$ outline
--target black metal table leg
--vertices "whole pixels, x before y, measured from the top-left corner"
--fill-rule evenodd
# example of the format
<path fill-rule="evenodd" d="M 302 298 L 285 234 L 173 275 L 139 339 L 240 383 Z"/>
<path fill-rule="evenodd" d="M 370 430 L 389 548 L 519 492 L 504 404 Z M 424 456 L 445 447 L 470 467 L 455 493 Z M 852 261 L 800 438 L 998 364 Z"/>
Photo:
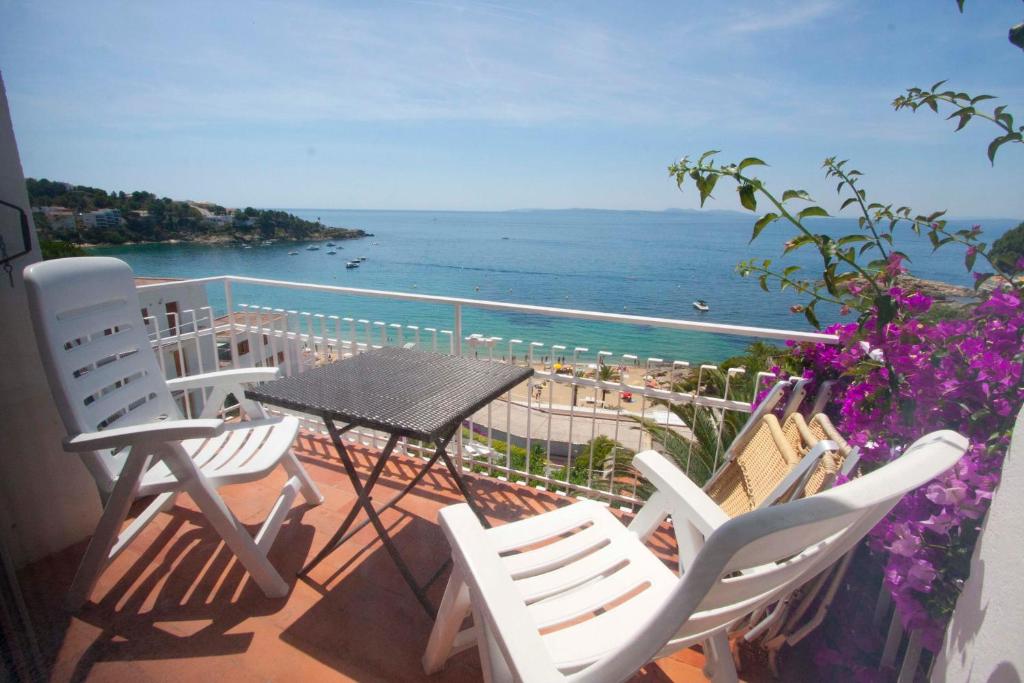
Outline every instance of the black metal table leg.
<path fill-rule="evenodd" d="M 471 509 L 485 528 L 493 527 L 483 514 L 477 505 L 471 492 L 466 485 L 460 471 L 454 464 L 446 451 L 446 446 L 454 434 L 438 444 L 438 451 L 435 456 L 440 455 L 448 471 L 455 481 L 457 487 Z"/>
<path fill-rule="evenodd" d="M 438 450 L 434 455 L 426 462 L 412 479 L 397 493 L 383 505 L 375 508 L 378 515 L 394 506 L 400 500 L 411 491 L 437 461 L 441 454 Z M 340 530 L 334 536 L 328 544 L 334 548 L 340 546 L 371 522 L 368 518 L 353 526 L 347 527 L 351 522 L 347 519 Z M 349 515 L 354 516 L 358 513 L 359 507 L 355 505 Z M 346 533 L 344 528 L 348 528 Z"/>
<path fill-rule="evenodd" d="M 360 525 L 350 533 L 346 534 L 358 515 L 360 508 L 358 497 L 360 494 L 357 488 L 357 501 L 353 506 L 337 531 L 318 554 L 300 570 L 299 575 L 305 575 L 353 534 L 365 526 L 368 521 Z M 364 489 L 367 498 L 381 473 L 397 442 L 398 437 L 392 435 L 389 439 L 381 456 L 371 472 Z M 332 441 L 351 480 L 355 472 L 352 461 L 340 437 L 343 432 L 339 431 L 336 439 L 332 432 Z"/>
<path fill-rule="evenodd" d="M 427 598 L 424 589 L 420 587 L 408 566 L 401 556 L 380 519 L 377 511 L 373 505 L 370 493 L 378 478 L 398 439 L 397 435 L 390 436 L 386 447 L 365 486 L 361 483 L 352 461 L 341 440 L 339 432 L 331 419 L 325 419 L 326 426 L 345 468 L 357 497 L 356 508 L 361 507 L 366 513 L 378 536 L 405 580 L 428 615 L 432 619 L 436 619 L 436 610 Z M 330 544 L 304 569 L 303 573 L 311 569 L 333 549 Z M 344 528 L 334 535 L 337 539 L 343 536 L 348 529 Z M 350 514 L 346 521 L 351 525 L 349 518 L 354 519 L 354 515 Z"/>

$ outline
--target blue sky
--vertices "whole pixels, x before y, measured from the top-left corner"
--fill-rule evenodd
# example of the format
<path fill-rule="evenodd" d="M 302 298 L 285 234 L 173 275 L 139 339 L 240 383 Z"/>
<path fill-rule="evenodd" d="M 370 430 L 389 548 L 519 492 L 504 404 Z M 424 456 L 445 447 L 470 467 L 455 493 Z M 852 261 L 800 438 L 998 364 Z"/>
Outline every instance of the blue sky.
<path fill-rule="evenodd" d="M 889 102 L 905 88 L 947 78 L 959 89 L 995 94 L 1024 118 L 1024 53 L 1006 41 L 1007 28 L 1024 18 L 1020 0 L 969 1 L 962 16 L 952 0 L 814 0 L 658 3 L 417 1 L 366 3 L 326 2 L 0 2 L 0 60 L 26 175 L 117 189 L 146 189 L 177 198 L 209 199 L 231 206 L 416 209 L 608 208 L 655 209 L 697 206 L 695 194 L 678 192 L 664 170 L 674 159 L 716 147 L 725 162 L 756 154 L 772 165 L 759 174 L 774 188 L 803 187 L 834 209 L 834 193 L 820 175 L 825 156 L 849 157 L 866 176 L 864 187 L 875 197 L 925 210 L 948 209 L 952 215 L 1024 218 L 1024 146 L 1005 146 L 992 169 L 983 152 L 996 131 L 979 120 L 955 135 L 951 124 L 930 113 L 893 112 Z M 709 208 L 738 208 L 734 193 L 721 186 Z"/>

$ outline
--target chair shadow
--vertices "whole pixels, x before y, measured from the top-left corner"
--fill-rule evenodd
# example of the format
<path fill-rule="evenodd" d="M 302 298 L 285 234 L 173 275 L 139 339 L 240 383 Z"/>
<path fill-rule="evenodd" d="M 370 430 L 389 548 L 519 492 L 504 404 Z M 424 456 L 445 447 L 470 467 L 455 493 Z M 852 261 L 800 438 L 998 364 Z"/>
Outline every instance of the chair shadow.
<path fill-rule="evenodd" d="M 248 618 L 275 613 L 287 603 L 289 595 L 276 599 L 267 598 L 200 512 L 176 505 L 153 540 L 144 544 L 137 538 L 127 552 L 138 543 L 141 552 L 106 590 L 100 585 L 91 592 L 95 598 L 71 615 L 59 604 L 64 594 L 51 597 L 47 625 L 50 647 L 44 647 L 45 664 L 51 670 L 73 617 L 100 631 L 77 660 L 69 680 L 85 680 L 96 662 L 190 658 L 247 652 L 254 634 L 230 632 Z M 289 512 L 268 557 L 283 578 L 291 584 L 313 541 L 314 528 L 301 520 L 309 505 L 298 505 Z M 73 569 L 86 546 L 82 543 L 69 563 Z M 243 525 L 251 535 L 260 525 Z"/>
<path fill-rule="evenodd" d="M 282 640 L 344 675 L 360 680 L 372 671 L 374 677 L 388 680 L 407 680 L 421 670 L 420 658 L 425 648 L 433 624 L 380 541 L 363 534 L 352 539 L 336 551 L 338 558 L 330 556 L 304 580 L 320 597 L 280 634 Z M 413 514 L 404 512 L 399 505 L 386 515 L 384 523 L 397 549 L 420 584 L 426 583 L 448 559 L 450 551 L 439 526 Z M 431 585 L 427 593 L 430 602 L 437 607 L 449 574 L 446 569 Z M 454 667 L 455 677 L 461 680 L 480 679 L 479 666 L 471 662 Z M 451 670 L 442 679 L 452 676 Z"/>

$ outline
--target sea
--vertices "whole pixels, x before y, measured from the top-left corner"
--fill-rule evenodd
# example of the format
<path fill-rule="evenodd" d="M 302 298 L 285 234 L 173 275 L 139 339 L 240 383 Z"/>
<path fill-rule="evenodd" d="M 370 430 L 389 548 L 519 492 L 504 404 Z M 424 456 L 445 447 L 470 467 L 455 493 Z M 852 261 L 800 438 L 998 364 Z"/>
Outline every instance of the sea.
<path fill-rule="evenodd" d="M 305 249 L 314 243 L 283 242 L 249 248 L 236 245 L 154 244 L 96 248 L 92 251 L 125 259 L 139 276 L 189 278 L 227 274 L 293 281 L 759 327 L 814 331 L 802 315 L 790 312 L 791 305 L 805 301 L 791 291 L 762 292 L 755 278 L 740 278 L 736 264 L 747 258 L 772 259 L 774 268 L 799 264 L 820 277 L 820 257 L 809 248 L 781 258 L 783 244 L 796 234 L 780 222 L 771 225 L 751 244 L 753 215 L 722 211 L 525 210 L 498 212 L 289 209 L 285 211 L 332 226 L 361 228 L 374 236 L 336 242 L 336 256 L 321 242 L 316 252 Z M 537 354 L 570 355 L 579 346 L 582 359 L 601 351 L 669 361 L 716 362 L 741 352 L 753 338 L 465 308 L 462 333 L 486 336 L 543 343 Z M 234 286 L 234 302 L 440 329 L 452 329 L 452 306 L 258 286 Z M 896 232 L 897 247 L 909 256 L 912 275 L 969 286 L 973 277 L 965 270 L 963 246 L 949 245 L 935 252 L 925 236 Z M 989 243 L 1019 222 L 1012 219 L 950 220 L 955 229 L 980 224 Z M 816 219 L 815 230 L 836 236 L 858 230 L 855 219 Z M 210 304 L 220 313 L 224 307 L 223 287 L 209 287 Z M 840 320 L 838 310 L 824 307 L 818 314 L 823 325 Z M 345 269 L 345 261 L 364 255 L 366 259 L 359 268 Z M 705 300 L 711 310 L 699 313 L 692 302 Z M 550 350 L 552 345 L 563 345 L 567 351 Z"/>

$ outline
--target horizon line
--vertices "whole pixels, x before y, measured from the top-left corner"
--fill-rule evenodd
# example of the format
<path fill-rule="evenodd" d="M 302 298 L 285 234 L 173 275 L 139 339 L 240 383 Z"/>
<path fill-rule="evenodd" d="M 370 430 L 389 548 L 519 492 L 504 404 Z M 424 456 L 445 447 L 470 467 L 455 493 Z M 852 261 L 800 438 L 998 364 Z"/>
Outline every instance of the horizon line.
<path fill-rule="evenodd" d="M 418 208 L 412 209 L 313 207 L 273 207 L 269 206 L 259 207 L 247 207 L 262 210 L 295 211 L 334 211 L 367 212 L 446 213 L 504 213 L 527 212 L 568 212 L 573 211 L 663 213 L 678 212 L 733 214 L 739 216 L 748 216 L 753 219 L 759 218 L 760 214 L 732 209 L 718 209 L 671 207 L 661 209 L 599 208 L 581 207 L 547 208 L 478 209 L 428 209 Z M 984 216 L 965 214 L 956 216 L 943 216 L 947 221 L 978 220 L 1007 220 L 1024 222 L 1024 217 L 988 215 Z M 849 216 L 831 214 L 825 218 L 855 220 L 857 216 Z"/>

